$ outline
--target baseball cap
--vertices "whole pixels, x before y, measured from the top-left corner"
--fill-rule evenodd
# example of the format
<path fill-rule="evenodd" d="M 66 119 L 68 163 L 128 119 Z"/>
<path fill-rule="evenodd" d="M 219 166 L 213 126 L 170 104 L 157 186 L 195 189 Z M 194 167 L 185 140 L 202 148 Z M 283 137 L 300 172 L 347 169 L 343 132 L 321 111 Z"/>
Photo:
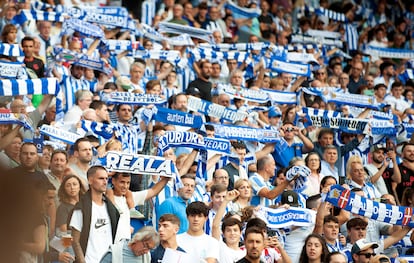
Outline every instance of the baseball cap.
<path fill-rule="evenodd" d="M 281 109 L 280 111 L 279 107 L 274 106 L 270 108 L 269 109 L 268 116 L 269 118 L 276 117 L 280 117 L 282 116 Z"/>
<path fill-rule="evenodd" d="M 357 241 L 353 244 L 351 251 L 351 254 L 356 254 L 360 252 L 369 248 L 373 248 L 374 249 L 378 247 L 379 245 L 375 242 L 369 242 L 365 239 L 361 239 Z"/>
<path fill-rule="evenodd" d="M 128 90 L 132 88 L 131 81 L 128 77 L 122 76 L 120 77 L 116 80 L 116 84 L 121 87 L 123 88 L 121 89 Z"/>
<path fill-rule="evenodd" d="M 375 152 L 379 150 L 383 150 L 385 153 L 387 150 L 385 146 L 386 145 L 381 144 L 376 144 L 370 147 L 370 151 L 371 153 Z"/>
<path fill-rule="evenodd" d="M 287 204 L 294 207 L 299 207 L 298 194 L 295 192 L 291 190 L 286 190 L 282 193 L 281 200 L 281 204 Z"/>

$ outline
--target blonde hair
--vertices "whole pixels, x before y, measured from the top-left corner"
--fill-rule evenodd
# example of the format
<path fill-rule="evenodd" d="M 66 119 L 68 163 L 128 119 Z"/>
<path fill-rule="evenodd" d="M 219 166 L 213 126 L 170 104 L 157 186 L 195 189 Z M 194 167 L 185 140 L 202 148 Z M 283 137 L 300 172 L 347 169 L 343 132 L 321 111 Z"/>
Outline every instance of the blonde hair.
<path fill-rule="evenodd" d="M 350 179 L 351 177 L 352 164 L 356 163 L 360 163 L 362 166 L 363 164 L 361 157 L 357 155 L 353 155 L 351 156 L 350 156 L 347 162 L 346 167 L 346 175 L 347 179 Z"/>

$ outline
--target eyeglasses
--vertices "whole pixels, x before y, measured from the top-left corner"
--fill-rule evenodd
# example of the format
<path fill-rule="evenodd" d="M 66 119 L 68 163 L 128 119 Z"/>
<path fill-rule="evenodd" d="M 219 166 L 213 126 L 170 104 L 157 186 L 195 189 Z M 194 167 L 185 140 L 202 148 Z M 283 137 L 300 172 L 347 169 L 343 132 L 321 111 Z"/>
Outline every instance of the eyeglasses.
<path fill-rule="evenodd" d="M 358 255 L 362 255 L 366 257 L 367 258 L 371 258 L 369 257 L 374 256 L 377 254 L 373 253 L 358 253 Z"/>
<path fill-rule="evenodd" d="M 295 130 L 293 128 L 289 127 L 290 128 L 286 128 L 285 131 L 286 132 L 292 132 Z"/>

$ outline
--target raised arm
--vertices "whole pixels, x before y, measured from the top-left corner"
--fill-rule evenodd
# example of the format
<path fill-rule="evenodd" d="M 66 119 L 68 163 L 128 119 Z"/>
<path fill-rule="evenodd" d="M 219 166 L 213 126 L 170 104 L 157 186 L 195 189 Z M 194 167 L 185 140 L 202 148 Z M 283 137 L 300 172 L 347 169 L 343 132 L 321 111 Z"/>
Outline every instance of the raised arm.
<path fill-rule="evenodd" d="M 233 191 L 228 191 L 224 200 L 218 209 L 216 214 L 213 220 L 212 229 L 212 237 L 213 237 L 218 240 L 221 240 L 221 230 L 220 228 L 222 219 L 225 213 L 226 208 L 229 202 L 230 202 L 237 198 L 240 194 L 238 190 L 231 190 Z"/>

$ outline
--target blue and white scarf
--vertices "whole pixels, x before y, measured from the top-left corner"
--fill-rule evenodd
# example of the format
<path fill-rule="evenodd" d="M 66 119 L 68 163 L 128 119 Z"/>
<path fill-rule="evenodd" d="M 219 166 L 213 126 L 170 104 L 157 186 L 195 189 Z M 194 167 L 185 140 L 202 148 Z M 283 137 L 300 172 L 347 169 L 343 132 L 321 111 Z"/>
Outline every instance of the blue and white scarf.
<path fill-rule="evenodd" d="M 64 22 L 65 18 L 63 14 L 54 12 L 47 12 L 36 10 L 26 10 L 22 9 L 20 13 L 15 16 L 12 21 L 13 24 L 19 24 L 21 25 L 27 21 L 43 21 L 60 22 Z"/>
<path fill-rule="evenodd" d="M 276 50 L 276 46 L 272 44 L 263 42 L 257 42 L 255 43 L 234 43 L 230 44 L 226 43 L 215 44 L 205 43 L 200 43 L 199 46 L 201 48 L 205 48 L 212 49 L 215 51 L 222 51 L 220 52 L 229 51 L 246 51 L 258 50 L 263 51 L 261 50 L 266 50 L 271 47 Z"/>
<path fill-rule="evenodd" d="M 375 96 L 369 96 L 357 94 L 350 94 L 341 92 L 331 91 L 327 94 L 329 95 L 324 96 L 327 102 L 333 102 L 339 105 L 347 105 L 373 109 L 378 109 L 378 105 L 375 100 Z"/>
<path fill-rule="evenodd" d="M 335 206 L 350 212 L 356 214 L 378 221 L 396 225 L 414 227 L 414 223 L 412 219 L 413 211 L 413 207 L 395 206 L 388 204 L 377 202 L 358 195 L 339 185 L 333 185 L 328 193 L 323 197 L 324 201 L 327 201 Z"/>
<path fill-rule="evenodd" d="M 17 57 L 24 56 L 23 50 L 21 49 L 19 44 L 14 44 L 0 43 L 0 55 L 2 55 L 12 57 Z"/>
<path fill-rule="evenodd" d="M 208 101 L 197 98 L 193 96 L 189 96 L 188 99 L 187 108 L 192 111 L 198 112 L 209 116 L 214 117 L 228 121 L 234 122 L 239 121 L 244 121 L 248 117 L 247 113 L 230 109 L 218 104 L 212 103 Z"/>
<path fill-rule="evenodd" d="M 157 95 L 147 94 L 138 93 L 122 92 L 111 92 L 110 96 L 107 101 L 107 103 L 112 104 L 121 104 L 142 105 L 152 105 L 150 104 L 160 105 L 166 103 L 166 100 Z"/>
<path fill-rule="evenodd" d="M 140 174 L 153 175 L 167 177 L 177 177 L 178 171 L 174 164 L 171 160 L 163 158 L 164 157 L 133 154 L 129 154 L 124 152 L 117 152 L 109 151 L 105 157 L 105 167 L 110 171 L 124 173 Z"/>
<path fill-rule="evenodd" d="M 294 190 L 298 192 L 302 192 L 306 187 L 306 183 L 311 173 L 311 171 L 308 167 L 304 165 L 299 165 L 301 166 L 294 166 L 289 169 L 286 173 L 286 180 L 290 181 L 295 180 L 294 185 Z"/>
<path fill-rule="evenodd" d="M 287 92 L 274 90 L 266 89 L 262 88 L 261 90 L 264 92 L 266 92 L 269 96 L 273 104 L 275 103 L 278 104 L 285 104 L 292 105 L 297 104 L 298 100 L 297 98 L 298 94 L 294 92 Z"/>
<path fill-rule="evenodd" d="M 158 156 L 162 156 L 164 152 L 173 147 L 187 147 L 196 149 L 205 150 L 205 144 L 203 138 L 199 134 L 192 132 L 169 131 L 167 131 L 164 135 L 159 138 L 158 145 Z"/>
<path fill-rule="evenodd" d="M 82 35 L 86 37 L 97 38 L 102 39 L 100 38 L 104 38 L 104 33 L 102 29 L 98 26 L 92 24 L 88 22 L 77 19 L 71 19 L 65 20 L 62 26 L 62 30 L 61 35 L 72 35 L 74 31 L 78 32 Z"/>
<path fill-rule="evenodd" d="M 274 57 L 275 58 L 265 58 L 264 56 L 263 61 L 266 69 L 269 69 L 273 71 L 280 72 L 285 72 L 297 75 L 302 76 L 310 77 L 311 73 L 310 66 L 309 64 L 304 64 L 289 62 L 282 61 L 278 58 Z"/>
<path fill-rule="evenodd" d="M 384 58 L 406 59 L 414 59 L 414 51 L 412 50 L 403 49 L 389 48 L 376 47 L 372 46 L 368 46 L 365 51 L 365 53 L 379 57 Z"/>
<path fill-rule="evenodd" d="M 176 50 L 137 50 L 135 51 L 134 52 L 134 57 L 144 59 L 155 59 L 166 60 L 171 62 L 175 64 L 178 64 L 181 59 L 180 54 L 180 52 Z"/>
<path fill-rule="evenodd" d="M 312 46 L 306 46 L 303 48 L 310 49 L 315 49 L 315 45 L 320 44 L 328 46 L 332 46 L 336 47 L 341 48 L 343 47 L 343 43 L 341 40 L 322 38 L 324 39 L 319 39 L 311 36 L 301 35 L 292 35 L 291 38 L 291 43 L 313 44 L 315 44 Z"/>
<path fill-rule="evenodd" d="M 51 94 L 56 96 L 56 120 L 60 120 L 63 119 L 63 113 L 62 104 L 63 94 L 56 78 L 42 78 L 38 79 L 29 79 L 25 80 L 9 79 L 11 80 L 1 79 L 0 82 L 0 96 L 8 96 L 29 95 L 38 94 L 42 95 L 47 94 Z"/>
<path fill-rule="evenodd" d="M 0 123 L 1 125 L 12 124 L 17 124 L 23 126 L 25 129 L 33 131 L 33 126 L 31 122 L 27 117 L 27 116 L 23 114 L 5 113 L 0 113 Z"/>
<path fill-rule="evenodd" d="M 153 23 L 153 18 L 155 17 L 156 13 L 156 1 L 152 0 L 147 0 L 142 2 L 141 11 L 141 23 L 151 26 Z"/>
<path fill-rule="evenodd" d="M 219 90 L 229 95 L 234 98 L 242 99 L 248 101 L 260 103 L 266 103 L 269 99 L 269 98 L 268 94 L 260 90 L 254 90 L 243 88 L 237 88 L 233 86 L 230 84 L 226 85 L 221 85 Z"/>
<path fill-rule="evenodd" d="M 325 16 L 335 21 L 346 22 L 347 20 L 347 19 L 344 13 L 342 13 L 336 12 L 328 9 L 322 8 L 324 7 L 319 7 L 314 10 L 315 14 L 316 14 L 320 16 Z"/>
<path fill-rule="evenodd" d="M 157 31 L 164 33 L 169 33 L 181 35 L 181 34 L 185 33 L 191 36 L 192 37 L 200 39 L 209 42 L 211 42 L 212 38 L 211 32 L 207 30 L 178 24 L 167 22 L 160 22 L 159 25 L 159 30 Z"/>
<path fill-rule="evenodd" d="M 264 129 L 254 128 L 239 126 L 218 124 L 212 123 L 208 123 L 214 126 L 215 130 L 215 137 L 222 138 L 232 140 L 238 140 L 253 141 L 267 143 L 280 143 L 285 140 L 281 137 L 278 131 L 274 130 L 270 130 Z"/>
<path fill-rule="evenodd" d="M 225 154 L 230 154 L 231 152 L 231 145 L 230 141 L 226 139 L 214 138 L 208 137 L 204 137 L 204 141 L 206 150 L 213 151 Z"/>
<path fill-rule="evenodd" d="M 81 135 L 67 131 L 64 130 L 60 128 L 45 124 L 41 126 L 39 130 L 41 134 L 47 135 L 53 138 L 63 142 L 71 145 L 75 144 L 76 140 L 83 137 Z"/>
<path fill-rule="evenodd" d="M 246 8 L 238 6 L 237 4 L 230 0 L 228 0 L 226 3 L 225 8 L 231 10 L 232 14 L 236 14 L 241 18 L 247 18 L 249 19 L 259 17 L 261 14 L 261 10 L 258 8 Z"/>
<path fill-rule="evenodd" d="M 309 53 L 290 52 L 288 52 L 287 55 L 287 61 L 296 62 L 306 63 L 313 62 L 319 64 L 314 55 Z"/>
<path fill-rule="evenodd" d="M 331 31 L 325 30 L 316 30 L 310 29 L 305 33 L 313 37 L 322 38 L 326 38 L 339 39 L 341 38 L 341 34 L 338 32 Z"/>
<path fill-rule="evenodd" d="M 23 68 L 23 71 L 25 68 L 21 62 L 11 62 L 1 61 L 0 59 L 0 77 L 3 78 L 14 79 L 18 78 L 19 74 Z"/>
<path fill-rule="evenodd" d="M 316 219 L 316 211 L 304 208 L 290 207 L 289 209 L 281 208 L 274 209 L 260 206 L 258 213 L 259 217 L 266 219 L 267 226 L 272 229 L 278 229 L 293 226 L 301 226 L 306 227 L 315 225 Z"/>

